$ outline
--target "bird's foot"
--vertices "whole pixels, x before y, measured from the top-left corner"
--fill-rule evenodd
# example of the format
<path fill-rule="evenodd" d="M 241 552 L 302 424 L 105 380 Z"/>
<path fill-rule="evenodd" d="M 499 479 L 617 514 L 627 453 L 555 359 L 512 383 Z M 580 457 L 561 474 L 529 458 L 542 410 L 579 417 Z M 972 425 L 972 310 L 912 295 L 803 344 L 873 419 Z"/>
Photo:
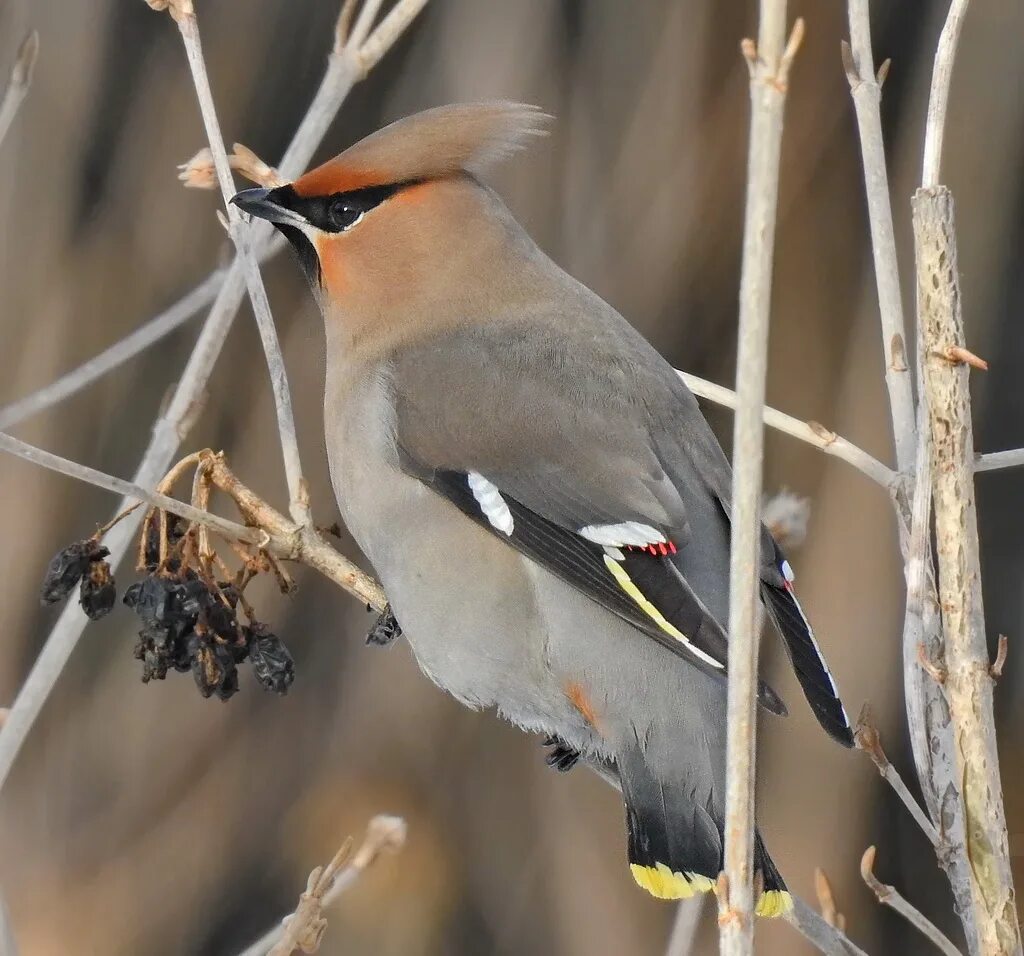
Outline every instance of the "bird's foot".
<path fill-rule="evenodd" d="M 561 772 L 565 772 L 571 770 L 581 757 L 580 752 L 570 747 L 558 738 L 552 735 L 547 735 L 544 740 L 544 746 L 552 748 L 545 758 L 545 762 L 548 766 Z"/>
<path fill-rule="evenodd" d="M 387 646 L 402 635 L 402 630 L 388 603 L 380 614 L 367 636 L 366 643 L 381 646 Z"/>

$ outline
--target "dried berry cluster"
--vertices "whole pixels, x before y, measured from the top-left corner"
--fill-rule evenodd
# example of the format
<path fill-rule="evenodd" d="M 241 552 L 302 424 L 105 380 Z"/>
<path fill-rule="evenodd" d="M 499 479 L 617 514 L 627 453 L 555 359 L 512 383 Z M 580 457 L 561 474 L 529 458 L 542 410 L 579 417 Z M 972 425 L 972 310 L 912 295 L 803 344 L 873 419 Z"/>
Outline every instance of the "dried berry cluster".
<path fill-rule="evenodd" d="M 140 617 L 142 624 L 134 652 L 143 665 L 142 681 L 163 680 L 169 670 L 192 673 L 201 695 L 227 700 L 239 690 L 238 665 L 248 660 L 259 683 L 266 689 L 284 695 L 295 678 L 293 658 L 279 638 L 256 619 L 242 592 L 255 572 L 249 566 L 232 582 L 215 580 L 209 559 L 198 560 L 194 546 L 195 531 L 176 516 L 154 512 L 144 522 L 139 563 L 147 576 L 127 589 L 122 601 Z M 81 580 L 81 604 L 93 620 L 110 611 L 117 597 L 108 563 L 102 560 L 109 552 L 95 539 L 74 543 L 58 553 L 50 563 L 42 589 L 42 601 L 52 604 L 64 597 Z"/>
<path fill-rule="evenodd" d="M 95 538 L 75 542 L 58 552 L 49 563 L 41 589 L 41 599 L 44 604 L 54 604 L 68 596 L 75 587 L 79 586 L 79 601 L 84 611 L 91 620 L 99 620 L 111 610 L 116 600 L 116 587 L 109 563 L 105 559 L 110 553 Z"/>

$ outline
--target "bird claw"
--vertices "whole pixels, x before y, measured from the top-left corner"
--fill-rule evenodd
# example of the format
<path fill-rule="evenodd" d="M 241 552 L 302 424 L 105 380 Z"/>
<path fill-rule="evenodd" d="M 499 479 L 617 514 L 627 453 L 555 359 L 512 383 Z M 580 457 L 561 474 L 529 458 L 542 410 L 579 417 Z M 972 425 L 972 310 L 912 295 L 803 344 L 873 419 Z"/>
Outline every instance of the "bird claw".
<path fill-rule="evenodd" d="M 401 636 L 402 630 L 388 603 L 381 613 L 367 635 L 366 643 L 381 646 L 387 646 Z"/>
<path fill-rule="evenodd" d="M 545 761 L 548 766 L 561 772 L 566 772 L 572 769 L 581 757 L 580 752 L 570 747 L 553 735 L 547 735 L 544 740 L 544 746 L 553 748 L 545 757 Z"/>

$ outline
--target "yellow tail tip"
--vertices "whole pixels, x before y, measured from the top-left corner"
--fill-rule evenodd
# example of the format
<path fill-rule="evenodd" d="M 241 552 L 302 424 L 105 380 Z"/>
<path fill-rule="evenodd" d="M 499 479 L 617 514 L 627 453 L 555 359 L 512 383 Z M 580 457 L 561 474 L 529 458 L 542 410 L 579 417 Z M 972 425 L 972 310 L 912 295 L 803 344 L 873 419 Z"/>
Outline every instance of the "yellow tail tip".
<path fill-rule="evenodd" d="M 793 909 L 793 899 L 789 892 L 781 890 L 771 890 L 762 894 L 755 908 L 755 913 L 759 916 L 771 918 L 784 916 Z"/>
<path fill-rule="evenodd" d="M 682 873 L 673 871 L 663 863 L 658 862 L 653 867 L 639 864 L 630 864 L 630 870 L 637 884 L 654 897 L 669 900 L 690 898 L 699 893 L 708 892 L 714 888 L 714 881 L 707 877 L 693 872 Z"/>

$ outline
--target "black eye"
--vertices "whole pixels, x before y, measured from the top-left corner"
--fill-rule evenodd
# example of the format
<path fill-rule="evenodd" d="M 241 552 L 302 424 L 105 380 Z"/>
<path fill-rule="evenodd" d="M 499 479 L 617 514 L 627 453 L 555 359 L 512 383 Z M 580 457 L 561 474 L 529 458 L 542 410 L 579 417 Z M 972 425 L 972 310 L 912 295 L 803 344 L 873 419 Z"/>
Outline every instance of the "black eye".
<path fill-rule="evenodd" d="M 353 226 L 363 216 L 363 211 L 344 198 L 332 202 L 327 213 L 333 227 L 339 231 L 343 231 Z"/>

